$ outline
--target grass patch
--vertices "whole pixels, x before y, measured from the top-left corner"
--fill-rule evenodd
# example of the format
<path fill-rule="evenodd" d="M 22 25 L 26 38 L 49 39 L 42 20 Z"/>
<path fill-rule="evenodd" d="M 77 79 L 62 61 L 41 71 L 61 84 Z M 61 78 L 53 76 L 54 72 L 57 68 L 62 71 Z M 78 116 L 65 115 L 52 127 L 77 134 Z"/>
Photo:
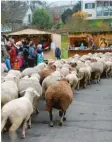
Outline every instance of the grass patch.
<path fill-rule="evenodd" d="M 66 58 L 64 59 L 68 58 L 68 36 L 63 36 L 62 34 L 61 41 L 61 48 L 62 54 L 62 58 Z"/>

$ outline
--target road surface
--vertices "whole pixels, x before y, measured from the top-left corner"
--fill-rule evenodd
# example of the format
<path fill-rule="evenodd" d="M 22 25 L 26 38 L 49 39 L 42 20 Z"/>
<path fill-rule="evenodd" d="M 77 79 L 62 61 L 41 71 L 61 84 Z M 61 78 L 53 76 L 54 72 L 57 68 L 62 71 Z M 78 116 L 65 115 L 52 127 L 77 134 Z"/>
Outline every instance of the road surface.
<path fill-rule="evenodd" d="M 48 114 L 45 110 L 45 104 L 44 102 L 40 102 L 39 107 L 40 112 L 39 115 L 34 115 L 32 121 L 32 128 L 28 130 L 27 128 L 26 133 L 26 139 L 22 140 L 20 137 L 20 128 L 17 133 L 19 138 L 17 142 L 112 142 L 112 79 L 102 79 L 100 83 L 98 84 L 93 84 L 87 87 L 87 89 L 83 89 L 79 91 L 75 91 L 74 96 L 74 100 L 70 107 L 69 107 L 67 115 L 67 121 L 65 122 L 61 128 L 58 124 L 58 119 L 59 121 L 58 113 L 55 109 L 54 112 L 54 127 L 52 128 L 49 127 L 49 119 Z M 7 132 L 3 134 L 3 142 L 7 142 L 9 141 L 8 134 Z"/>

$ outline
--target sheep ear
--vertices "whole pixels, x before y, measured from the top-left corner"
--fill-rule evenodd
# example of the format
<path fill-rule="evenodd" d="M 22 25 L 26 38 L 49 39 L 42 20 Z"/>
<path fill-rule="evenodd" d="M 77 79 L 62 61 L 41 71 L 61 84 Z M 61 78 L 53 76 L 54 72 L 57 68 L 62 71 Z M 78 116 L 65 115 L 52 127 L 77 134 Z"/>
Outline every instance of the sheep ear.
<path fill-rule="evenodd" d="M 14 77 L 15 82 L 17 83 L 17 77 Z"/>
<path fill-rule="evenodd" d="M 34 90 L 33 93 L 34 94 L 38 97 L 40 97 L 40 96 L 36 90 Z"/>
<path fill-rule="evenodd" d="M 20 92 L 20 96 L 23 96 L 26 91 L 27 90 L 24 90 Z"/>
<path fill-rule="evenodd" d="M 75 63 L 75 68 L 77 65 L 77 63 Z"/>
<path fill-rule="evenodd" d="M 56 65 L 53 65 L 54 68 L 56 68 Z"/>

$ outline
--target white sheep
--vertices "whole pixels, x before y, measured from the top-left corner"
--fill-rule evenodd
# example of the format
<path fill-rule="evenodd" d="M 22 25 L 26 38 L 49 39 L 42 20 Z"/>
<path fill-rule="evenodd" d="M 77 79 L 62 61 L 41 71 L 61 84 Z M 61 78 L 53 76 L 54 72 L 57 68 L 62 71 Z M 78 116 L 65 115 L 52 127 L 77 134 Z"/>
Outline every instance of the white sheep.
<path fill-rule="evenodd" d="M 17 85 L 18 85 L 19 92 L 22 97 L 24 94 L 20 92 L 23 92 L 21 91 L 28 89 L 26 88 L 31 87 L 35 89 L 36 89 L 37 92 L 41 95 L 42 95 L 42 88 L 38 80 L 36 79 L 29 78 L 27 79 L 23 79 L 19 80 Z"/>
<path fill-rule="evenodd" d="M 65 76 L 67 76 L 69 73 L 69 69 L 64 67 L 62 67 L 60 71 L 62 75 L 63 74 Z"/>
<path fill-rule="evenodd" d="M 70 75 L 69 73 L 66 77 L 66 78 L 69 82 L 74 93 L 74 90 L 76 87 L 78 83 L 78 78 L 76 74 L 72 73 Z"/>
<path fill-rule="evenodd" d="M 38 73 L 46 67 L 48 66 L 44 63 L 41 63 L 36 66 L 32 68 L 26 68 L 26 69 L 22 71 L 22 77 L 26 76 L 30 76 L 35 73 Z"/>
<path fill-rule="evenodd" d="M 47 67 L 47 64 L 43 62 L 44 63 L 41 63 L 34 67 L 35 70 L 36 68 L 37 73 L 40 73 L 40 71 Z"/>
<path fill-rule="evenodd" d="M 6 76 L 5 75 L 5 80 L 9 80 L 15 78 L 20 79 L 21 77 L 21 72 L 17 70 L 10 70 Z"/>
<path fill-rule="evenodd" d="M 21 125 L 23 122 L 22 133 L 22 138 L 25 138 L 25 131 L 27 123 L 28 120 L 28 125 L 30 129 L 31 125 L 31 115 L 33 112 L 33 101 L 36 97 L 38 99 L 40 96 L 38 92 L 33 88 L 31 88 L 31 87 L 26 89 L 25 94 L 23 97 L 10 101 L 10 102 L 3 106 L 1 113 L 1 120 L 2 118 L 1 127 L 1 132 L 2 132 L 5 125 L 8 119 L 11 121 L 11 126 L 9 130 L 9 133 L 12 134 L 16 133 L 15 132 Z M 11 135 L 11 139 L 12 139 L 12 135 Z"/>
<path fill-rule="evenodd" d="M 22 74 L 22 77 L 26 76 L 30 76 L 35 73 L 37 73 L 37 70 L 34 68 L 27 68 L 23 70 L 21 74 Z"/>
<path fill-rule="evenodd" d="M 38 73 L 34 73 L 34 75 L 33 73 L 29 79 L 32 79 L 40 81 L 40 75 Z"/>
<path fill-rule="evenodd" d="M 16 82 L 13 80 L 8 80 L 10 81 L 6 81 L 1 84 L 1 106 L 2 106 L 14 99 L 18 98 L 18 88 Z"/>
<path fill-rule="evenodd" d="M 33 77 L 26 79 L 22 79 L 18 81 L 18 85 L 19 93 L 20 96 L 24 96 L 24 90 L 25 90 L 29 87 L 31 87 L 35 89 L 39 94 L 41 97 L 42 95 L 42 88 L 39 82 L 38 78 Z M 39 112 L 37 108 L 37 103 L 38 103 L 36 99 L 34 102 L 34 109 L 36 113 L 40 113 Z"/>

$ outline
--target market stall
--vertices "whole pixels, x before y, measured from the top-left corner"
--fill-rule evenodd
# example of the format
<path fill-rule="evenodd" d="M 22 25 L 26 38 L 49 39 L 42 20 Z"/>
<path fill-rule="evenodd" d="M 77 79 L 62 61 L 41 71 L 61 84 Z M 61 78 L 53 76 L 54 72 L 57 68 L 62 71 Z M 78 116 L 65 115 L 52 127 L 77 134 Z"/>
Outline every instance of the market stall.
<path fill-rule="evenodd" d="M 69 42 L 68 53 L 68 57 L 70 57 L 74 55 L 75 54 L 83 55 L 86 54 L 90 53 L 94 53 L 98 52 L 97 53 L 101 52 L 103 53 L 108 52 L 112 52 L 112 33 L 95 33 L 97 34 L 89 33 L 90 34 L 86 33 L 81 33 L 79 34 L 69 34 L 68 36 Z M 83 42 L 83 47 L 85 48 L 81 49 L 81 45 Z"/>
<path fill-rule="evenodd" d="M 59 45 L 59 48 L 61 48 L 61 35 L 57 34 L 44 31 L 42 31 L 35 29 L 26 29 L 22 30 L 15 32 L 7 34 L 8 37 L 12 37 L 15 41 L 15 43 L 25 38 L 28 40 L 26 41 L 33 41 L 33 43 L 37 46 L 38 44 L 42 44 L 42 47 L 44 51 L 44 59 L 47 60 L 49 58 L 53 58 L 52 55 L 51 46 L 52 41 L 53 43 L 54 41 L 55 45 Z"/>

